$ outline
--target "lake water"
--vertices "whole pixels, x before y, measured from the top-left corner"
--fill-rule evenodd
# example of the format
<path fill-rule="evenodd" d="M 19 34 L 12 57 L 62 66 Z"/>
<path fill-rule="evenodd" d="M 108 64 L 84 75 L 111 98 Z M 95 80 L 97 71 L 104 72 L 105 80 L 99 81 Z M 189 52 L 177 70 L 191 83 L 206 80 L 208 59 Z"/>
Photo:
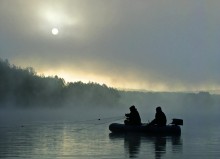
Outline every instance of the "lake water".
<path fill-rule="evenodd" d="M 49 121 L 45 122 L 35 121 L 23 123 L 16 122 L 16 124 L 2 125 L 0 127 L 0 158 L 17 159 L 84 159 L 115 159 L 132 158 L 165 159 L 184 159 L 188 158 L 197 159 L 210 159 L 219 158 L 220 154 L 220 128 L 215 124 L 209 124 L 205 125 L 201 124 L 184 123 L 182 129 L 182 133 L 180 137 L 174 137 L 170 136 L 162 137 L 149 136 L 137 134 L 122 134 L 118 135 L 110 133 L 108 129 L 109 121 L 97 120 L 79 122 L 73 121 Z"/>

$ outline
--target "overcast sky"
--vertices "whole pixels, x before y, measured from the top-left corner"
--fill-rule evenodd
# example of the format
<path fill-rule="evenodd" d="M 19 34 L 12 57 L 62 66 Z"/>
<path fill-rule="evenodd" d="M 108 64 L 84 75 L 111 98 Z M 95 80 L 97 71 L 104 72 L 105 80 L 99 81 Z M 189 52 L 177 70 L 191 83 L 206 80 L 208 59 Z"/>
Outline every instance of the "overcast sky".
<path fill-rule="evenodd" d="M 220 0 L 103 0 L 0 0 L 0 58 L 9 60 L 9 62 L 22 67 L 33 67 L 39 74 L 50 75 L 57 75 L 64 78 L 67 81 L 81 81 L 86 82 L 90 81 L 104 83 L 109 86 L 122 88 L 141 89 L 157 91 L 181 91 L 220 90 L 220 30 Z M 51 33 L 53 28 L 57 28 L 59 32 L 56 36 Z"/>

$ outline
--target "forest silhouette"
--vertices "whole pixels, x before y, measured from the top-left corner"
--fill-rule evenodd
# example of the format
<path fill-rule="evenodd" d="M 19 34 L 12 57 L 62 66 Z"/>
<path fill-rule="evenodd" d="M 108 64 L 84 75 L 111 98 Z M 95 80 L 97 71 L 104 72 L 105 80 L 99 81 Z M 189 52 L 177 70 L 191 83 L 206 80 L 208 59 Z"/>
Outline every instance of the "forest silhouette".
<path fill-rule="evenodd" d="M 119 92 L 115 89 L 106 86 L 91 82 L 86 84 L 82 82 L 70 82 L 66 83 L 64 79 L 57 76 L 52 77 L 48 77 L 42 76 L 37 75 L 33 68 L 30 67 L 23 69 L 14 65 L 11 65 L 8 60 L 4 60 L 0 59 L 0 101 L 1 107 L 9 105 L 15 105 L 21 107 L 59 107 L 65 105 L 74 105 L 78 106 L 87 104 L 99 106 L 104 105 L 116 105 L 120 97 Z"/>
<path fill-rule="evenodd" d="M 120 90 L 106 86 L 105 84 L 101 85 L 97 83 L 92 82 L 88 83 L 84 83 L 80 81 L 76 82 L 65 82 L 64 79 L 57 76 L 52 76 L 46 77 L 43 75 L 38 75 L 33 68 L 29 67 L 25 68 L 21 68 L 17 66 L 10 64 L 8 60 L 0 59 L 0 108 L 12 106 L 15 107 L 29 108 L 38 107 L 49 107 L 53 108 L 65 106 L 73 106 L 77 107 L 88 106 L 108 106 L 114 107 L 121 106 L 125 106 L 127 107 L 133 104 L 144 106 L 155 107 L 155 105 L 160 104 L 170 106 L 173 110 L 178 104 L 178 108 L 182 107 L 192 109 L 192 106 L 197 106 L 209 108 L 220 104 L 220 95 L 216 94 L 211 94 L 208 92 L 186 93 L 168 92 L 148 92 L 130 91 Z"/>

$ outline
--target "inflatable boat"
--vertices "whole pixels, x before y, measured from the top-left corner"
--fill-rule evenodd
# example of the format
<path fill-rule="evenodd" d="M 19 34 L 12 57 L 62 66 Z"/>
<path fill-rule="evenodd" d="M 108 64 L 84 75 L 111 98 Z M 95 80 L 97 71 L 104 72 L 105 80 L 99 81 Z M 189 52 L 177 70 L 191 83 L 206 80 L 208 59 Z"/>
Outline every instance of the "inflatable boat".
<path fill-rule="evenodd" d="M 109 125 L 109 130 L 114 133 L 125 132 L 138 132 L 151 135 L 180 135 L 181 133 L 181 129 L 179 125 L 183 125 L 183 121 L 180 119 L 173 119 L 173 122 L 169 125 L 163 126 L 151 125 L 147 124 L 135 125 L 128 125 L 117 123 L 113 123 Z"/>

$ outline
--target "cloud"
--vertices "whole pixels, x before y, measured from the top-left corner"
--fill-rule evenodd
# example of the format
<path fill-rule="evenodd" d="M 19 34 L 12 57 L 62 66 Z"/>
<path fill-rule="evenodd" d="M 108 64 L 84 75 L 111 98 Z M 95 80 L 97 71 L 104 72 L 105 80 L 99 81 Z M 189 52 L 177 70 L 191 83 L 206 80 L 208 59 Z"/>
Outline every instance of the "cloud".
<path fill-rule="evenodd" d="M 106 80 L 106 82 L 112 85 L 149 89 L 156 90 L 155 88 L 166 90 L 180 90 L 219 89 L 220 74 L 218 70 L 219 66 L 219 45 L 220 35 L 218 28 L 220 22 L 219 17 L 219 1 L 180 1 L 168 0 L 162 2 L 158 0 L 150 1 L 104 1 L 100 0 L 90 1 L 71 1 L 67 0 L 61 1 L 38 1 L 24 1 L 2 0 L 0 6 L 0 57 L 7 58 L 14 63 L 24 66 L 32 66 L 38 70 L 54 69 L 54 70 L 62 68 L 69 70 L 81 71 L 85 74 L 94 74 L 98 77 Z M 55 37 L 51 34 L 51 29 L 55 24 L 59 29 L 59 35 Z"/>

